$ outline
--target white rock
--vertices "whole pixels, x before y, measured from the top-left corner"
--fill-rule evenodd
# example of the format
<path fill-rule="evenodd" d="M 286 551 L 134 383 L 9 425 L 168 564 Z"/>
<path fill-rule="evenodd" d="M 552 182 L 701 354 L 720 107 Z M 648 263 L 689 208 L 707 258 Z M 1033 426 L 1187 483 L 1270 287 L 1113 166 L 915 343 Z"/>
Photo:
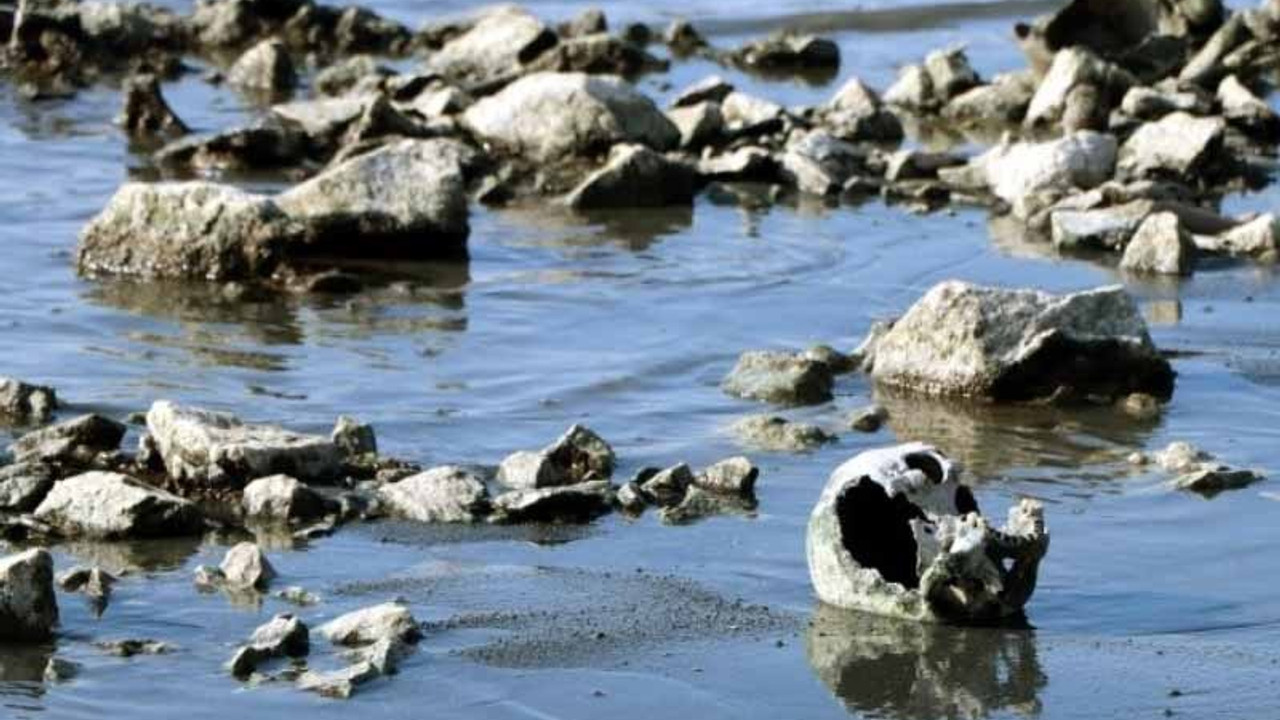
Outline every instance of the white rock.
<path fill-rule="evenodd" d="M 486 515 L 489 508 L 489 499 L 487 490 L 482 479 L 473 472 L 454 466 L 444 466 L 431 469 L 383 486 L 379 490 L 379 495 L 396 514 L 421 522 L 467 523 L 474 522 Z"/>
<path fill-rule="evenodd" d="M 123 474 L 107 472 L 89 472 L 57 482 L 35 511 L 35 517 L 69 536 L 108 540 L 192 535 L 201 531 L 203 522 L 195 505 L 184 499 L 150 486 Z"/>
<path fill-rule="evenodd" d="M 1187 275 L 1191 273 L 1195 260 L 1196 248 L 1190 236 L 1181 226 L 1177 216 L 1173 213 L 1164 212 L 1151 215 L 1141 224 L 1127 245 L 1119 267 L 1127 271 L 1171 275 Z"/>
<path fill-rule="evenodd" d="M 384 638 L 396 638 L 412 641 L 420 637 L 421 633 L 417 622 L 406 605 L 395 602 L 388 602 L 347 613 L 321 626 L 317 630 L 321 636 L 338 645 L 353 646 L 373 643 Z"/>

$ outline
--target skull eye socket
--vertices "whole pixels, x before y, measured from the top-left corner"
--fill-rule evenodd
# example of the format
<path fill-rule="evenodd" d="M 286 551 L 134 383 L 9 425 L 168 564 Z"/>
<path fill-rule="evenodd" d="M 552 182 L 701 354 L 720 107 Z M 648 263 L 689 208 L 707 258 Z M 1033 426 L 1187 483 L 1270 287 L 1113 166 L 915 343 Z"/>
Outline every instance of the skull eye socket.
<path fill-rule="evenodd" d="M 945 479 L 945 472 L 940 461 L 931 454 L 923 453 L 912 453 L 904 457 L 904 463 L 910 468 L 922 472 L 935 484 L 939 484 Z"/>
<path fill-rule="evenodd" d="M 898 584 L 908 589 L 917 589 L 919 585 L 917 562 L 918 548 L 910 523 L 913 519 L 926 519 L 924 513 L 903 495 L 888 496 L 883 487 L 864 477 L 860 482 L 847 488 L 837 500 L 836 512 L 839 519 L 842 545 L 861 567 L 877 570 L 885 581 Z"/>

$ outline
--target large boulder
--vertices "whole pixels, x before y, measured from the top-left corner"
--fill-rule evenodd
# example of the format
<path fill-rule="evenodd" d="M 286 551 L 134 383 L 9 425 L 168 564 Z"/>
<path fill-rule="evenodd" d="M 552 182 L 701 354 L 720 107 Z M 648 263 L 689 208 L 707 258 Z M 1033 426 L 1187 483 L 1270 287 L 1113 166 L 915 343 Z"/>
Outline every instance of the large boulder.
<path fill-rule="evenodd" d="M 427 67 L 431 70 L 453 77 L 481 82 L 515 74 L 526 64 L 557 44 L 556 35 L 540 20 L 523 9 L 511 6 L 501 6 L 485 14 L 467 31 L 449 41 L 428 59 Z"/>
<path fill-rule="evenodd" d="M 275 198 L 280 209 L 305 226 L 310 252 L 348 257 L 380 257 L 423 258 L 466 255 L 466 239 L 469 232 L 467 200 L 462 172 L 451 140 L 403 140 L 342 162 Z"/>
<path fill-rule="evenodd" d="M 692 168 L 683 163 L 671 160 L 641 145 L 616 145 L 611 150 L 607 163 L 582 181 L 566 198 L 566 203 L 573 208 L 586 211 L 597 209 L 656 207 L 693 204 L 695 174 Z"/>
<path fill-rule="evenodd" d="M 104 208 L 81 233 L 76 259 L 78 270 L 86 274 L 102 272 L 163 278 L 200 278 L 219 281 L 251 279 L 269 275 L 280 261 L 285 245 L 299 237 L 298 228 L 270 198 L 209 182 L 197 181 L 177 183 L 125 183 Z"/>
<path fill-rule="evenodd" d="M 464 113 L 464 121 L 480 138 L 533 162 L 553 160 L 572 155 L 588 155 L 622 142 L 640 143 L 658 150 L 672 149 L 680 143 L 679 131 L 649 99 L 619 78 L 578 73 L 544 73 L 530 74 L 509 85 L 500 92 L 477 102 Z"/>
<path fill-rule="evenodd" d="M 483 480 L 471 471 L 455 466 L 444 466 L 431 469 L 383 486 L 379 490 L 379 495 L 393 512 L 409 519 L 422 522 L 465 523 L 475 522 L 487 515 L 489 508 L 489 495 Z"/>
<path fill-rule="evenodd" d="M 59 616 L 53 582 L 53 559 L 47 551 L 36 548 L 0 559 L 0 641 L 40 641 L 49 638 Z"/>
<path fill-rule="evenodd" d="M 1112 399 L 1140 391 L 1166 400 L 1173 392 L 1174 372 L 1154 346 L 1135 302 L 1121 287 L 1110 287 L 1057 296 L 1032 290 L 1013 290 L 979 286 L 949 280 L 934 287 L 870 345 L 871 375 L 878 383 L 933 395 L 965 396 L 997 401 Z"/>
<path fill-rule="evenodd" d="M 1019 615 L 1035 589 L 1039 565 L 1050 545 L 1040 503 L 1024 499 L 1010 507 L 1008 523 L 997 530 L 982 517 L 970 489 L 959 482 L 960 467 L 936 449 L 920 442 L 864 452 L 835 469 L 810 517 L 807 538 L 807 559 L 813 584 L 820 601 L 839 608 L 929 622 L 990 623 Z"/>
<path fill-rule="evenodd" d="M 117 473 L 95 471 L 82 474 L 58 482 L 33 513 L 37 519 L 50 525 L 67 536 L 106 540 L 183 536 L 195 534 L 203 529 L 203 521 L 195 505 L 184 499 L 145 484 L 131 477 Z"/>
<path fill-rule="evenodd" d="M 244 423 L 232 414 L 181 406 L 162 400 L 154 403 L 147 414 L 148 441 L 173 480 L 201 485 L 241 487 L 252 479 L 282 473 L 305 481 L 334 479 L 341 470 L 342 453 L 329 437 L 296 433 L 276 426 Z"/>

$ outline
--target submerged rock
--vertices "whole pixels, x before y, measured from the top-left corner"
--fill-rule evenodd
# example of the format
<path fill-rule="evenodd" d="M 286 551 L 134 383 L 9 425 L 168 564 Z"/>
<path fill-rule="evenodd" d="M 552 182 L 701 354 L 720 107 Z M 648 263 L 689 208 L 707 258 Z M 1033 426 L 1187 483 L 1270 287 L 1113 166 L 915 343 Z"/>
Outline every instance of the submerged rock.
<path fill-rule="evenodd" d="M 519 524 L 524 523 L 586 523 L 610 512 L 613 499 L 612 486 L 607 481 L 599 480 L 535 489 L 512 490 L 494 497 L 493 505 L 496 522 Z"/>
<path fill-rule="evenodd" d="M 185 536 L 199 533 L 203 528 L 203 521 L 197 507 L 187 500 L 147 485 L 127 475 L 94 471 L 58 481 L 35 511 L 35 518 L 52 526 L 67 536 L 104 540 Z"/>
<path fill-rule="evenodd" d="M 1265 479 L 1262 475 L 1253 470 L 1232 468 L 1218 464 L 1204 464 L 1175 479 L 1171 484 L 1175 489 L 1192 492 L 1211 497 L 1225 491 L 1242 489 Z"/>
<path fill-rule="evenodd" d="M 260 278 L 271 274 L 282 256 L 283 247 L 299 238 L 300 230 L 270 198 L 210 182 L 152 183 L 129 182 L 121 187 L 98 216 L 81 233 L 76 258 L 78 270 L 85 274 L 101 272 L 162 278 L 198 278 L 220 281 Z"/>
<path fill-rule="evenodd" d="M 341 470 L 341 452 L 328 437 L 295 433 L 275 426 L 245 423 L 230 414 L 177 405 L 169 401 L 161 400 L 154 403 L 147 414 L 148 437 L 170 477 L 176 480 L 200 485 L 241 487 L 252 479 L 283 473 L 305 481 L 333 479 Z"/>
<path fill-rule="evenodd" d="M 585 178 L 565 199 L 570 207 L 580 210 L 616 208 L 661 207 L 675 205 L 689 205 L 693 202 L 695 177 L 692 168 L 681 162 L 673 161 L 641 145 L 620 144 L 612 147 L 606 165 Z"/>
<path fill-rule="evenodd" d="M 971 491 L 959 482 L 960 468 L 930 445 L 915 443 L 864 452 L 836 469 L 809 519 L 807 554 L 811 578 L 820 601 L 836 607 L 930 622 L 985 623 L 1019 615 L 1035 589 L 1039 565 L 1049 546 L 1041 504 L 1025 498 L 1011 508 L 1006 526 L 996 530 L 981 516 Z"/>
<path fill-rule="evenodd" d="M 308 522 L 321 518 L 330 512 L 331 504 L 325 497 L 289 475 L 278 474 L 253 480 L 244 487 L 241 504 L 246 516 L 254 520 L 277 522 Z"/>
<path fill-rule="evenodd" d="M 125 82 L 125 102 L 117 121 L 130 135 L 141 137 L 174 137 L 186 134 L 190 130 L 169 106 L 161 93 L 159 80 L 154 74 L 143 74 L 130 77 Z"/>
<path fill-rule="evenodd" d="M 1031 290 L 1006 290 L 950 281 L 935 286 L 886 332 L 874 341 L 871 375 L 879 383 L 933 395 L 967 396 L 999 401 L 1075 400 L 1098 397 L 1110 400 L 1135 392 L 1145 392 L 1165 400 L 1173 393 L 1174 371 L 1153 345 L 1135 302 L 1118 286 L 1058 296 Z"/>
<path fill-rule="evenodd" d="M 572 155 L 588 155 L 621 142 L 639 143 L 656 150 L 673 149 L 679 142 L 679 131 L 648 98 L 620 79 L 576 73 L 543 72 L 526 76 L 508 86 L 495 95 L 479 100 L 464 113 L 464 121 L 480 138 L 531 162 L 542 162 Z"/>
<path fill-rule="evenodd" d="M 466 240 L 469 233 L 467 199 L 462 172 L 451 140 L 403 140 L 337 164 L 317 176 L 277 196 L 277 206 L 305 227 L 309 253 L 351 257 L 429 258 L 466 256 Z"/>
<path fill-rule="evenodd" d="M 736 422 L 732 428 L 739 441 L 747 445 L 769 452 L 790 452 L 795 453 L 808 452 L 836 440 L 834 436 L 813 425 L 802 423 L 792 422 L 778 416 L 762 415 L 753 415 Z"/>
<path fill-rule="evenodd" d="M 723 390 L 732 396 L 786 405 L 807 405 L 824 403 L 832 399 L 834 376 L 829 365 L 795 354 L 767 351 L 751 351 L 742 354 L 732 370 L 722 383 Z"/>
<path fill-rule="evenodd" d="M 497 474 L 498 482 L 507 487 L 517 489 L 533 489 L 577 484 L 593 480 L 608 480 L 612 475 L 616 461 L 615 453 L 606 441 L 587 427 L 575 424 L 553 443 L 537 453 L 525 451 L 514 453 L 503 460 Z"/>
<path fill-rule="evenodd" d="M 0 640 L 12 642 L 42 641 L 50 637 L 59 615 L 53 584 L 53 560 L 49 553 L 43 549 L 35 548 L 0 559 Z"/>
<path fill-rule="evenodd" d="M 0 377 L 0 422 L 11 423 L 42 423 L 49 420 L 58 405 L 55 389 L 49 387 L 30 384 L 12 378 Z"/>
<path fill-rule="evenodd" d="M 488 492 L 482 478 L 472 472 L 458 466 L 444 466 L 431 469 L 383 486 L 379 490 L 379 495 L 395 513 L 411 520 L 422 522 L 468 523 L 475 522 L 488 514 L 490 505 Z"/>

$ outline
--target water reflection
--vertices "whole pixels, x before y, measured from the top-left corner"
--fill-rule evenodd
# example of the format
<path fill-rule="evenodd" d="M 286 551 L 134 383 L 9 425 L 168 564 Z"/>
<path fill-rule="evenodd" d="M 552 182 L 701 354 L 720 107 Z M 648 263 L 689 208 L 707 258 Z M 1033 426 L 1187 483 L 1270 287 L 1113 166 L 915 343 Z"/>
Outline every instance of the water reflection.
<path fill-rule="evenodd" d="M 553 240 L 550 244 L 572 247 L 614 243 L 634 252 L 646 251 L 665 237 L 678 234 L 692 226 L 694 214 L 692 206 L 685 207 L 645 208 L 599 210 L 576 213 L 560 207 L 534 207 L 520 206 L 501 211 L 504 221 L 526 230 L 530 229 L 549 231 Z"/>
<path fill-rule="evenodd" d="M 97 542 L 81 541 L 59 545 L 58 549 L 70 555 L 81 565 L 98 567 L 113 575 L 120 576 L 132 574 L 172 571 L 182 568 L 198 550 L 202 539 L 198 537 L 149 540 L 110 542 Z"/>
<path fill-rule="evenodd" d="M 1127 454 L 1143 446 L 1159 424 L 1159 419 L 1136 419 L 1112 407 L 1066 407 L 988 404 L 917 396 L 877 386 L 873 393 L 874 400 L 889 410 L 888 424 L 899 441 L 922 441 L 934 444 L 963 463 L 977 477 L 994 475 L 1013 468 L 1076 468 L 1122 462 Z"/>
<path fill-rule="evenodd" d="M 1038 717 L 1042 708 L 1039 695 L 1049 681 L 1039 662 L 1034 632 L 1028 629 L 986 628 L 960 628 L 897 620 L 835 609 L 821 605 L 815 610 L 806 639 L 807 658 L 815 673 L 851 713 L 907 720 L 933 720 L 940 718 L 972 720 L 1010 712 L 1027 717 Z"/>
<path fill-rule="evenodd" d="M 4 698 L 38 698 L 44 694 L 44 671 L 55 650 L 53 643 L 8 643 L 0 647 L 0 707 L 4 707 Z"/>

